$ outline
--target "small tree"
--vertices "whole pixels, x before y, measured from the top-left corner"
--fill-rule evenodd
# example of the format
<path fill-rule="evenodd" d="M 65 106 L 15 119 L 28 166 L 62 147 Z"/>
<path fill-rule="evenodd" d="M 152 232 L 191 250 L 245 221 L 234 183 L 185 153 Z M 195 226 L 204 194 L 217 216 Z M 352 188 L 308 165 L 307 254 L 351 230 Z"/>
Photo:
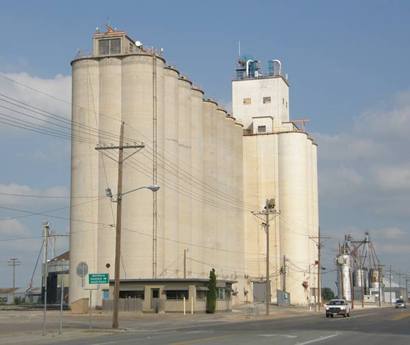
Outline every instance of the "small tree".
<path fill-rule="evenodd" d="M 217 294 L 216 279 L 215 269 L 212 269 L 210 272 L 208 286 L 206 305 L 206 312 L 209 313 L 215 313 L 216 305 Z"/>
<path fill-rule="evenodd" d="M 324 288 L 322 288 L 322 298 L 324 301 L 328 301 L 334 298 L 335 298 L 334 292 L 330 288 L 326 287 Z"/>

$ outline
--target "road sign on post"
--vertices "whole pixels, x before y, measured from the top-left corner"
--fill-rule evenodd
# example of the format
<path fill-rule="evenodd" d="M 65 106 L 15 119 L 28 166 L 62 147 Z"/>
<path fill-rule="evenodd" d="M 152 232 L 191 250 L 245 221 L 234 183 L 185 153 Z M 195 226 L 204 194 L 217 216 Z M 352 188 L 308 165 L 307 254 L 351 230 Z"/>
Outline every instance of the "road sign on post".
<path fill-rule="evenodd" d="M 109 274 L 107 273 L 90 273 L 89 276 L 89 284 L 108 284 L 109 282 Z"/>

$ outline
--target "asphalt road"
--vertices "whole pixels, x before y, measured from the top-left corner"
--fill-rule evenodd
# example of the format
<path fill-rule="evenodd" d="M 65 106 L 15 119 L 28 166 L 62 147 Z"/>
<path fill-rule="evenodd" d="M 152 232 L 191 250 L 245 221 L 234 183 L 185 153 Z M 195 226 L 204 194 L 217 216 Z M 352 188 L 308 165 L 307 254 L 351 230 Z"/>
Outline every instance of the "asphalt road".
<path fill-rule="evenodd" d="M 49 344 L 77 345 L 81 344 L 100 345 L 144 344 L 149 345 L 159 344 L 180 345 L 226 344 L 230 345 L 253 344 L 302 345 L 314 344 L 353 345 L 357 344 L 364 345 L 410 345 L 410 311 L 388 308 L 376 309 L 378 308 L 353 312 L 351 318 L 342 318 L 326 319 L 323 314 L 313 314 L 306 316 L 268 320 L 233 322 L 219 322 L 215 324 L 211 322 L 199 322 L 195 325 L 190 324 L 185 327 L 155 329 L 155 325 L 151 325 L 150 329 L 131 329 L 126 332 L 73 340 L 58 340 Z"/>

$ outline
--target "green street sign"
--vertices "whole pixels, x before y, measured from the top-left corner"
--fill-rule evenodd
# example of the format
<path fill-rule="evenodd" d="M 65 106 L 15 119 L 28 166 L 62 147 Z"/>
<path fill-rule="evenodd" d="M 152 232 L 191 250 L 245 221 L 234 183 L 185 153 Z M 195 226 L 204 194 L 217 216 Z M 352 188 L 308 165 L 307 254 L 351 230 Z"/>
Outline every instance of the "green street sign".
<path fill-rule="evenodd" d="M 90 273 L 89 276 L 89 284 L 108 284 L 109 282 L 109 274 L 107 273 Z"/>

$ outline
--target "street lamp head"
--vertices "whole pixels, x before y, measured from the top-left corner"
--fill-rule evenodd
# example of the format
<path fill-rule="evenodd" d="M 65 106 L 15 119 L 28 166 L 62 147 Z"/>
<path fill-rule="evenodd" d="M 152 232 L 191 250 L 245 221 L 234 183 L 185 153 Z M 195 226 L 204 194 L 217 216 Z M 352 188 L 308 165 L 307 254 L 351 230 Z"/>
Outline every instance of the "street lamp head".
<path fill-rule="evenodd" d="M 145 187 L 153 192 L 157 192 L 160 188 L 160 186 L 158 185 L 150 185 Z"/>
<path fill-rule="evenodd" d="M 106 188 L 105 191 L 107 197 L 112 198 L 113 197 L 112 192 L 110 188 Z"/>

